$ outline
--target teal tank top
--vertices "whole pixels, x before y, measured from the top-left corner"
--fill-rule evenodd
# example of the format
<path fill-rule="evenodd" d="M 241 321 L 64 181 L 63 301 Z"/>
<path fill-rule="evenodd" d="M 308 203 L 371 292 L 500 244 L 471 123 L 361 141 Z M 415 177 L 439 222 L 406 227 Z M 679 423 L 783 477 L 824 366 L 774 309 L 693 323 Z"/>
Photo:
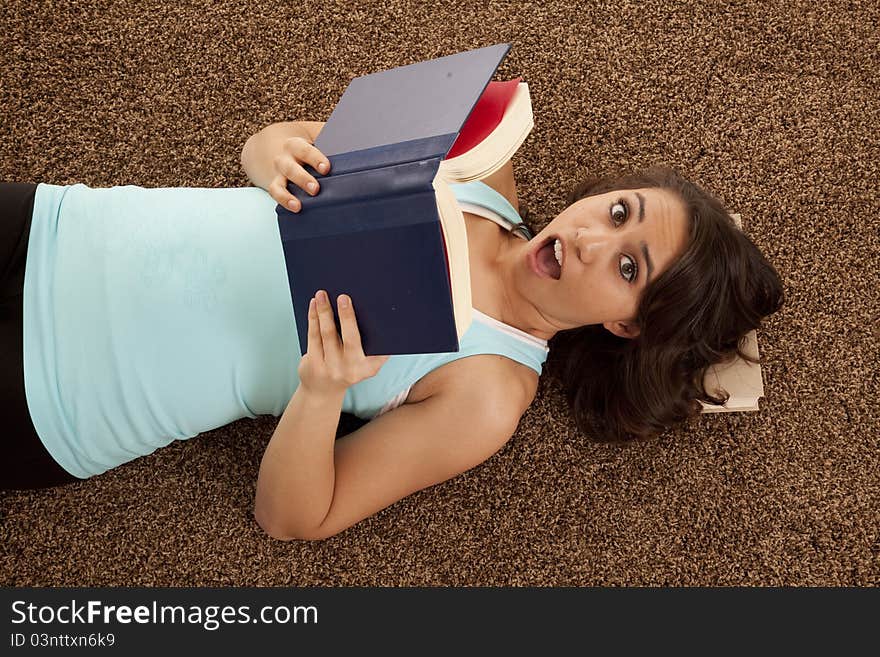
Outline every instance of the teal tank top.
<path fill-rule="evenodd" d="M 60 186 L 40 184 L 36 192 L 27 256 L 23 299 L 24 374 L 27 405 L 38 435 L 53 458 L 70 474 L 85 479 L 181 439 L 186 439 L 245 417 L 282 414 L 298 385 L 297 366 L 301 356 L 273 200 L 264 190 L 255 187 L 222 189 Z M 548 351 L 546 342 L 474 310 L 474 320 L 461 340 L 459 352 L 391 356 L 377 375 L 347 389 L 341 410 L 369 420 L 403 403 L 413 384 L 432 370 L 454 360 L 476 354 L 502 354 L 541 373 Z M 531 237 L 518 214 L 502 196 L 481 182 L 451 186 L 462 208 L 491 220 L 527 239 Z"/>

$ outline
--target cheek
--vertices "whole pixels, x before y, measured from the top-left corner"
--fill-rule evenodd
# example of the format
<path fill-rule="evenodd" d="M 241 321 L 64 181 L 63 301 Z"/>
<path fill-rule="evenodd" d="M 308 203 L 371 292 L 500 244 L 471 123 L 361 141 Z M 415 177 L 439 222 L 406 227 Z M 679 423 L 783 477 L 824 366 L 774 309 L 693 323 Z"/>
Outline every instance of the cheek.
<path fill-rule="evenodd" d="M 607 271 L 601 271 L 597 270 L 589 282 L 585 282 L 577 289 L 582 301 L 577 306 L 581 309 L 599 313 L 612 319 L 630 318 L 635 317 L 639 302 L 639 297 L 623 279 Z"/>

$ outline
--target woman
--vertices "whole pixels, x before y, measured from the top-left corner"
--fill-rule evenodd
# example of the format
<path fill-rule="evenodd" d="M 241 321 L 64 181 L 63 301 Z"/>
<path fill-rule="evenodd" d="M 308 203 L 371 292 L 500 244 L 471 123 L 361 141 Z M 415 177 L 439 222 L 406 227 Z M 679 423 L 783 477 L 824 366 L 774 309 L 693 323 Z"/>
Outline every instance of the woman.
<path fill-rule="evenodd" d="M 356 298 L 324 299 L 319 292 L 310 309 L 307 354 L 300 358 L 274 212 L 275 201 L 299 209 L 285 187 L 287 179 L 311 193 L 320 193 L 320 181 L 307 174 L 302 163 L 327 174 L 329 161 L 312 145 L 323 123 L 274 123 L 247 140 L 241 163 L 256 188 L 233 190 L 172 190 L 60 188 L 42 185 L 35 195 L 30 241 L 25 229 L 9 266 L 21 274 L 4 293 L 4 300 L 23 290 L 23 346 L 7 339 L 24 359 L 16 381 L 27 443 L 3 481 L 25 472 L 24 486 L 42 485 L 91 476 L 167 444 L 244 417 L 267 413 L 282 416 L 262 458 L 254 514 L 265 531 L 276 538 L 318 539 L 333 535 L 411 493 L 447 479 L 485 461 L 510 438 L 536 393 L 543 362 L 562 381 L 582 429 L 595 414 L 600 438 L 648 437 L 698 412 L 697 398 L 720 403 L 700 390 L 704 368 L 736 352 L 739 339 L 781 305 L 781 285 L 775 271 L 730 221 L 721 204 L 669 171 L 588 183 L 575 190 L 571 205 L 531 240 L 519 217 L 511 165 L 483 182 L 453 187 L 466 212 L 474 319 L 457 353 L 365 358 L 355 321 Z M 372 420 L 340 440 L 333 440 L 342 410 Z M 20 244 L 26 244 L 28 269 L 25 277 Z M 342 331 L 333 323 L 335 301 Z"/>

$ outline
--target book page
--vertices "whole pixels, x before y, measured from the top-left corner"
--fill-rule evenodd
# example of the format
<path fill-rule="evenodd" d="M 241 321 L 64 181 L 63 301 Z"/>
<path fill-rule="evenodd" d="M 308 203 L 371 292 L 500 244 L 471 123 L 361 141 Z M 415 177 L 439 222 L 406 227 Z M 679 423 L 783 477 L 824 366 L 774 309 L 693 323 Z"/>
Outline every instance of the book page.
<path fill-rule="evenodd" d="M 438 175 L 433 182 L 437 202 L 442 234 L 445 241 L 448 259 L 448 270 L 452 295 L 456 327 L 459 340 L 470 326 L 472 319 L 472 299 L 467 234 L 463 214 L 449 185 Z"/>
<path fill-rule="evenodd" d="M 468 150 L 455 157 L 444 159 L 440 165 L 440 172 L 446 181 L 463 183 L 486 178 L 494 173 L 510 160 L 534 127 L 534 122 L 528 86 L 525 82 L 519 82 L 500 122 L 483 140 Z"/>

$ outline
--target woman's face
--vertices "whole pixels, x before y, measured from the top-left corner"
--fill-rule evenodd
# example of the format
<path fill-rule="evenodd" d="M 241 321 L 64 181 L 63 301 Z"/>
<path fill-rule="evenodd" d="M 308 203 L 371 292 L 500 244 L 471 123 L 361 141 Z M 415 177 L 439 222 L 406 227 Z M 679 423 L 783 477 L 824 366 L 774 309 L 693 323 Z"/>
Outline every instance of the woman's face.
<path fill-rule="evenodd" d="M 636 337 L 638 329 L 633 323 L 641 295 L 647 284 L 666 270 L 684 250 L 687 241 L 688 227 L 684 204 L 675 193 L 658 187 L 610 192 L 584 198 L 568 207 L 527 244 L 526 266 L 519 270 L 521 277 L 517 287 L 549 324 L 560 330 L 600 323 L 620 337 Z M 553 238 L 560 238 L 562 262 L 561 271 L 553 264 Z M 549 239 L 549 248 L 542 251 Z"/>

